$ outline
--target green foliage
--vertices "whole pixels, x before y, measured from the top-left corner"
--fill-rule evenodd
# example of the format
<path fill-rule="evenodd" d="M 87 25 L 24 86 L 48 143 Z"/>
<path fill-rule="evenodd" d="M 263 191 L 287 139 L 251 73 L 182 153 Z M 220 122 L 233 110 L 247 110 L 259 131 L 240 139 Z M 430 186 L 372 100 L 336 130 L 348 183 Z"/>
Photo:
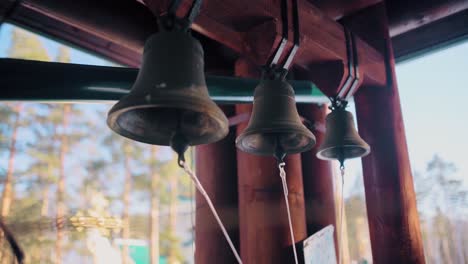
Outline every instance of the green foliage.
<path fill-rule="evenodd" d="M 12 58 L 27 59 L 32 60 L 47 61 L 51 60 L 46 50 L 40 40 L 37 36 L 24 30 L 18 28 L 14 28 L 12 35 L 12 40 L 11 45 L 8 51 L 8 56 Z"/>

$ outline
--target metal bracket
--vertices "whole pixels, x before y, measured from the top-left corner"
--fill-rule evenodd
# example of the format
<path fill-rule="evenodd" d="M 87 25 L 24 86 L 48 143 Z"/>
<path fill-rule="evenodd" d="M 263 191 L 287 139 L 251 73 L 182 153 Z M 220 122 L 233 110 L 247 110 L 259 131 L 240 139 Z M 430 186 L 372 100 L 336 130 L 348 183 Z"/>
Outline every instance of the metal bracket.
<path fill-rule="evenodd" d="M 293 0 L 293 19 L 294 39 L 294 45 L 290 51 L 290 52 L 284 65 L 283 66 L 284 69 L 289 69 L 290 66 L 296 54 L 300 44 L 300 32 L 299 17 L 298 6 L 298 2 L 297 0 Z"/>
<path fill-rule="evenodd" d="M 289 38 L 288 34 L 289 28 L 288 3 L 288 0 L 282 0 L 281 3 L 282 34 L 282 37 L 278 47 L 275 52 L 270 61 L 269 65 L 265 67 L 264 72 L 271 78 L 279 78 L 283 79 L 286 77 L 289 68 L 292 63 L 300 44 L 300 32 L 299 21 L 298 0 L 292 0 L 293 4 L 293 20 L 294 40 L 294 44 L 287 56 L 285 63 L 281 66 L 278 65 L 281 58 L 285 49 L 287 42 Z"/>
<path fill-rule="evenodd" d="M 344 27 L 345 37 L 347 54 L 348 62 L 348 74 L 345 81 L 343 85 L 340 89 L 338 93 L 337 98 L 341 98 L 343 100 L 348 100 L 353 94 L 357 88 L 359 83 L 360 78 L 359 73 L 359 65 L 357 49 L 355 42 L 355 36 L 345 25 Z"/>

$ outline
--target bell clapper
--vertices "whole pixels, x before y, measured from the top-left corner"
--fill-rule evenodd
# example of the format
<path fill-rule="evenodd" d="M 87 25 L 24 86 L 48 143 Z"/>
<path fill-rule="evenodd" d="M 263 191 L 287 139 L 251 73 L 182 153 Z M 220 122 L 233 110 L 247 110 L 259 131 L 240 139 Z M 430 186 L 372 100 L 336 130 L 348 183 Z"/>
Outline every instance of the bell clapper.
<path fill-rule="evenodd" d="M 177 153 L 178 157 L 178 164 L 182 169 L 185 162 L 185 157 L 184 155 L 187 150 L 189 145 L 187 140 L 184 135 L 179 131 L 181 130 L 177 130 L 177 131 L 173 136 L 170 143 L 171 144 L 171 148 Z"/>

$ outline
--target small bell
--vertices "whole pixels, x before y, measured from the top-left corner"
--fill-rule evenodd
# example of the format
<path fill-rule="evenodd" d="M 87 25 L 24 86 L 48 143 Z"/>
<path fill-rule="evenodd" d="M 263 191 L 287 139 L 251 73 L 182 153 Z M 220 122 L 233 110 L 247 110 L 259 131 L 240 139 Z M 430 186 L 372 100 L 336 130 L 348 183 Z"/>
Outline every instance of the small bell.
<path fill-rule="evenodd" d="M 317 157 L 324 160 L 337 160 L 342 163 L 347 159 L 362 157 L 368 155 L 370 152 L 370 147 L 359 135 L 355 127 L 352 114 L 343 108 L 339 108 L 333 110 L 326 118 L 326 131 L 325 138 L 317 153 Z"/>
<path fill-rule="evenodd" d="M 256 88 L 254 93 L 253 110 L 248 126 L 236 140 L 236 146 L 241 150 L 252 154 L 276 156 L 280 161 L 284 155 L 303 152 L 312 148 L 315 143 L 315 136 L 302 123 L 296 107 L 293 88 L 286 81 L 279 79 L 267 80 L 262 81 Z"/>
<path fill-rule="evenodd" d="M 152 35 L 145 43 L 142 66 L 130 93 L 113 106 L 108 115 L 107 124 L 115 132 L 125 137 L 141 142 L 157 145 L 171 145 L 173 138 L 190 145 L 206 144 L 220 140 L 228 134 L 228 120 L 220 108 L 210 99 L 205 81 L 203 51 L 201 44 L 187 32 L 180 30 L 165 31 Z"/>

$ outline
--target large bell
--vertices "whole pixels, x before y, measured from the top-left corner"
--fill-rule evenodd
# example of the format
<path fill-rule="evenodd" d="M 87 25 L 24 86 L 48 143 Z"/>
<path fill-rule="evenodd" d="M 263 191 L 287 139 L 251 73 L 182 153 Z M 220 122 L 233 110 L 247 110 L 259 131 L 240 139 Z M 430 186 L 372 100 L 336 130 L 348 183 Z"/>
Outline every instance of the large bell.
<path fill-rule="evenodd" d="M 205 144 L 217 141 L 226 136 L 228 132 L 228 120 L 222 111 L 209 97 L 204 74 L 204 54 L 201 44 L 188 33 L 181 31 L 163 31 L 150 37 L 145 44 L 142 65 L 135 82 L 130 93 L 113 106 L 108 114 L 107 125 L 117 133 L 133 140 L 156 145 L 170 145 L 173 138 L 176 133 L 178 138 L 184 138 L 184 144 L 189 145 Z"/>
<path fill-rule="evenodd" d="M 256 88 L 254 93 L 253 110 L 248 126 L 236 140 L 236 146 L 241 150 L 252 154 L 277 156 L 278 153 L 285 154 L 289 154 L 298 153 L 309 150 L 315 143 L 315 136 L 302 123 L 296 107 L 294 92 L 290 84 L 285 81 L 279 80 L 263 80 Z"/>
<path fill-rule="evenodd" d="M 326 118 L 326 133 L 325 138 L 317 153 L 318 158 L 326 160 L 337 160 L 342 163 L 344 160 L 354 158 L 366 156 L 370 153 L 370 147 L 359 135 L 355 127 L 353 117 L 351 113 L 343 109 L 335 109 Z"/>

